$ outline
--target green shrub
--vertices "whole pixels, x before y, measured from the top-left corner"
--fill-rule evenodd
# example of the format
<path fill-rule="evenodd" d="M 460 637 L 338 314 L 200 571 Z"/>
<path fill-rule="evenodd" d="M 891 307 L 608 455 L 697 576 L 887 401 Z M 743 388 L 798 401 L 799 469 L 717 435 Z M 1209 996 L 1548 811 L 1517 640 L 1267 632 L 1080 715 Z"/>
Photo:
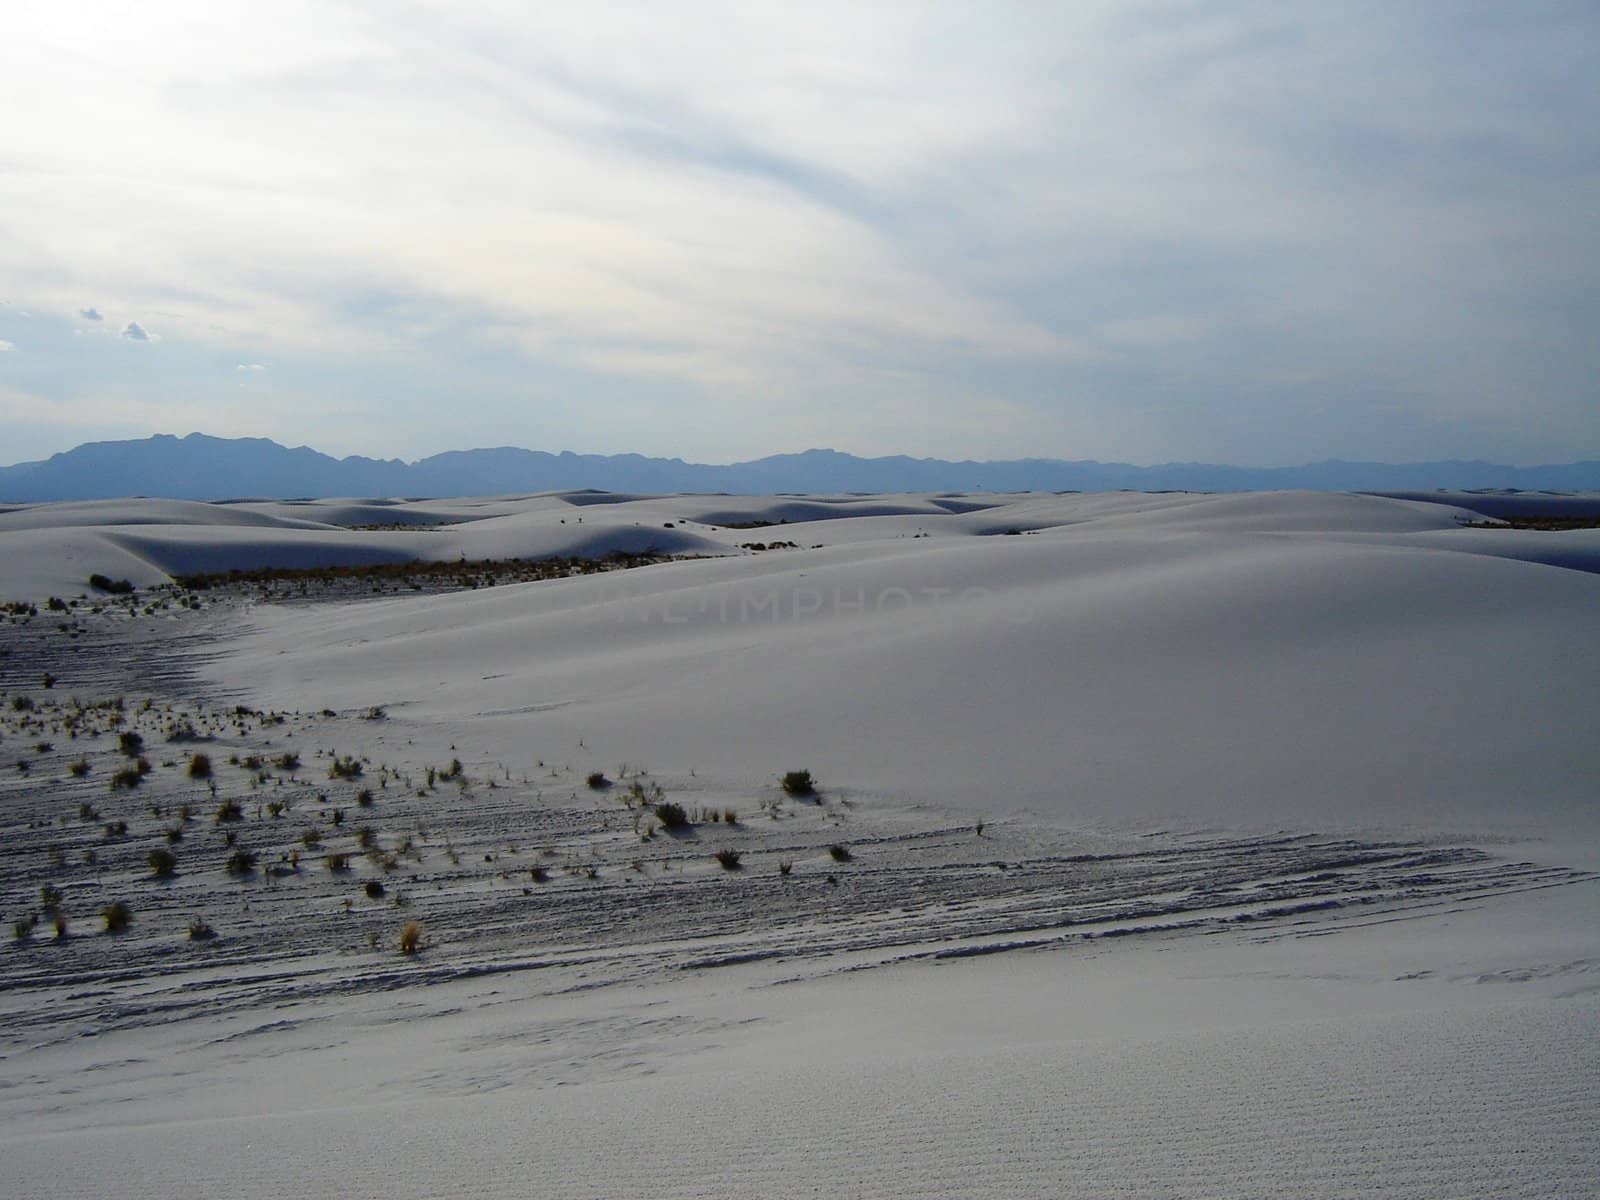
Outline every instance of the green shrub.
<path fill-rule="evenodd" d="M 787 795 L 798 797 L 815 795 L 815 782 L 809 770 L 788 771 L 782 778 L 782 788 Z"/>
<path fill-rule="evenodd" d="M 229 874 L 236 876 L 244 876 L 253 871 L 259 858 L 256 853 L 243 847 L 236 847 L 227 859 L 226 868 Z"/>
<path fill-rule="evenodd" d="M 674 802 L 661 802 L 654 805 L 653 810 L 655 815 L 662 826 L 669 830 L 679 830 L 689 828 L 692 824 L 686 810 L 680 805 Z"/>
<path fill-rule="evenodd" d="M 81 757 L 69 766 L 69 773 L 76 778 L 81 778 L 86 776 L 91 770 L 90 764 L 85 757 Z"/>
<path fill-rule="evenodd" d="M 128 579 L 113 580 L 103 574 L 95 573 L 88 578 L 89 586 L 97 590 L 112 594 L 130 594 L 134 592 L 134 585 Z"/>
<path fill-rule="evenodd" d="M 328 777 L 348 780 L 358 778 L 363 774 L 363 766 L 355 757 L 336 757 L 330 765 L 328 773 Z"/>
<path fill-rule="evenodd" d="M 132 909 L 126 902 L 118 901 L 107 906 L 101 913 L 107 933 L 118 933 L 127 929 L 131 923 L 132 917 Z"/>
<path fill-rule="evenodd" d="M 148 863 L 153 874 L 158 878 L 169 878 L 175 873 L 178 860 L 176 854 L 165 848 L 158 847 L 150 851 L 147 857 Z"/>

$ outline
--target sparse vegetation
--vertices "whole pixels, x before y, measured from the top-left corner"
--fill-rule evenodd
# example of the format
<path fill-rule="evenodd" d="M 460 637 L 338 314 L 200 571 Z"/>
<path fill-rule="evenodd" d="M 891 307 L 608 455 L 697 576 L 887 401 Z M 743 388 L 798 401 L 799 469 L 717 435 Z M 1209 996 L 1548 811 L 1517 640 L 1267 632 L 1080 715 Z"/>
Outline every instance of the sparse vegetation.
<path fill-rule="evenodd" d="M 204 941 L 216 938 L 216 931 L 202 918 L 197 916 L 191 920 L 188 929 L 188 938 L 193 941 Z"/>
<path fill-rule="evenodd" d="M 90 762 L 84 757 L 80 757 L 69 766 L 69 773 L 76 778 L 82 778 L 88 775 L 91 769 Z"/>
<path fill-rule="evenodd" d="M 718 850 L 715 856 L 720 865 L 725 869 L 731 871 L 740 869 L 742 856 L 739 851 L 728 848 Z"/>
<path fill-rule="evenodd" d="M 121 753 L 127 757 L 136 758 L 143 752 L 143 739 L 140 734 L 130 731 L 123 731 L 118 738 L 118 746 Z"/>
<path fill-rule="evenodd" d="M 203 753 L 196 753 L 191 757 L 187 769 L 188 777 L 195 779 L 209 779 L 212 775 L 212 765 L 209 756 Z"/>
<path fill-rule="evenodd" d="M 221 824 L 243 821 L 243 812 L 239 801 L 235 799 L 227 799 L 220 804 L 214 814 L 214 824 Z"/>
<path fill-rule="evenodd" d="M 152 874 L 158 878 L 170 878 L 175 874 L 178 860 L 176 854 L 168 849 L 159 847 L 149 851 L 147 858 Z"/>

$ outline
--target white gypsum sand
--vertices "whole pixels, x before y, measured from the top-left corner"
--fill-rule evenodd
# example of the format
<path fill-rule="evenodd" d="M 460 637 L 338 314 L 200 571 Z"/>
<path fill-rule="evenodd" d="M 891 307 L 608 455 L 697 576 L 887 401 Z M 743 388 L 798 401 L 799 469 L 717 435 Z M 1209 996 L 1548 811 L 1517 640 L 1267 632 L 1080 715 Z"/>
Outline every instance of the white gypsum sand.
<path fill-rule="evenodd" d="M 1600 1190 L 1600 813 L 1594 715 L 1600 708 L 1600 532 L 1464 528 L 1472 513 L 1444 503 L 1327 494 L 632 498 L 576 493 L 479 500 L 45 504 L 0 513 L 0 596 L 19 605 L 3 628 L 3 913 L 34 926 L 5 947 L 0 1190 L 9 1195 L 736 1196 L 1585 1196 Z M 149 588 L 196 573 L 404 563 L 416 558 L 454 568 L 442 574 L 288 575 L 123 598 L 89 592 L 90 572 Z M 614 571 L 510 584 L 476 562 L 617 554 Z M 121 899 L 133 913 L 125 932 L 105 933 L 100 910 Z M 812 771 L 817 794 L 785 792 L 782 775 Z M 396 948 L 406 922 L 420 924 L 420 953 Z"/>

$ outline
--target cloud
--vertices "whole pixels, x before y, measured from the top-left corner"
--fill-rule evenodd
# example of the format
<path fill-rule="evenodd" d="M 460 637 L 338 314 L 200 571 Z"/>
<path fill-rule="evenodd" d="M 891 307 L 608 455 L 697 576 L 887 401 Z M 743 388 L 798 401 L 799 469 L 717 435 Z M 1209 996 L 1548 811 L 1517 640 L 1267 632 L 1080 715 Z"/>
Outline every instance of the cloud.
<path fill-rule="evenodd" d="M 0 339 L 0 353 L 14 351 L 15 347 L 13 343 L 7 340 Z"/>
<path fill-rule="evenodd" d="M 102 315 L 95 307 L 91 307 L 79 310 L 79 316 L 86 320 L 98 322 L 104 319 Z"/>
<path fill-rule="evenodd" d="M 137 322 L 129 322 L 120 335 L 125 339 L 142 342 L 150 341 L 150 334 Z"/>
<path fill-rule="evenodd" d="M 241 363 L 235 366 L 235 370 L 239 372 L 262 372 L 268 369 L 265 364 L 257 363 Z"/>

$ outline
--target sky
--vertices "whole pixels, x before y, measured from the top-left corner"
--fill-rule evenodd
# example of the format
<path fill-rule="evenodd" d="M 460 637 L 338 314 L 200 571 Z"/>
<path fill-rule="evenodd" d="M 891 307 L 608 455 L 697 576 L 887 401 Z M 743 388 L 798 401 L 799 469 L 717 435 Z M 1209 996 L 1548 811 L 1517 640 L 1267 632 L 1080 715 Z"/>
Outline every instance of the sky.
<path fill-rule="evenodd" d="M 822 445 L 860 454 L 1291 465 L 1320 459 L 1566 462 L 1600 453 L 1600 8 L 1584 2 L 1165 2 L 534 4 L 519 0 L 75 3 L 11 6 L 0 56 L 0 463 L 40 458 L 85 441 L 196 431 L 388 457 L 492 445 L 732 461 Z"/>

